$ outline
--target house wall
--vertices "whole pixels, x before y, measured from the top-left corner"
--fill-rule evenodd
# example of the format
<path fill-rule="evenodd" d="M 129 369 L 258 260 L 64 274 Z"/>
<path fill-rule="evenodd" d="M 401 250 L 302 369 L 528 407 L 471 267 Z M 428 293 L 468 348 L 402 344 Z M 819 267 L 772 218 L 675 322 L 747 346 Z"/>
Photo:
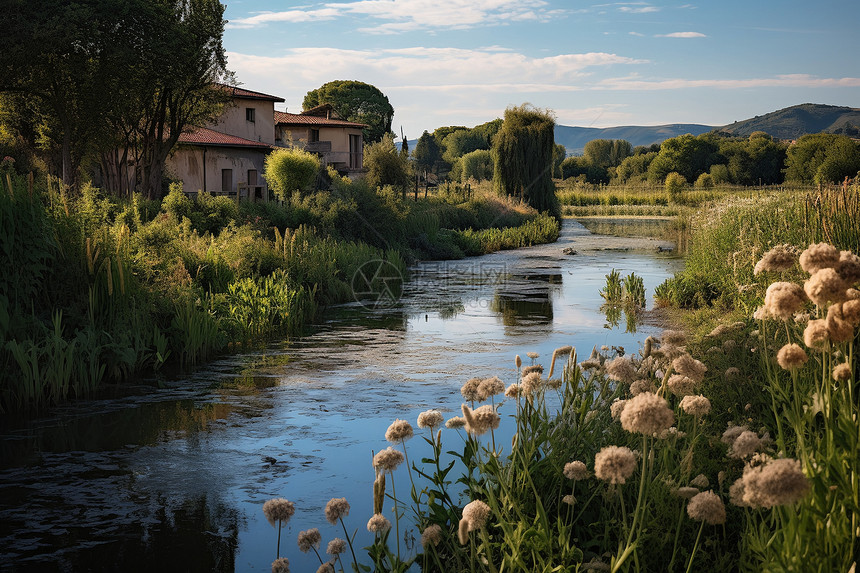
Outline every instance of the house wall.
<path fill-rule="evenodd" d="M 355 128 L 333 127 L 319 126 L 319 142 L 331 142 L 331 151 L 322 154 L 322 159 L 329 164 L 339 163 L 349 165 L 349 135 L 362 135 L 362 130 Z M 311 126 L 287 126 L 281 125 L 276 129 L 280 130 L 278 136 L 280 145 L 304 148 L 308 144 Z"/>
<path fill-rule="evenodd" d="M 248 182 L 248 170 L 257 170 L 257 184 L 263 187 L 264 193 L 268 188 L 263 173 L 264 160 L 267 154 L 265 150 L 259 150 L 223 147 L 205 147 L 205 169 L 206 191 L 213 194 L 222 193 L 222 169 L 232 169 L 231 190 L 235 192 L 239 184 Z M 176 149 L 166 162 L 170 176 L 183 180 L 183 188 L 186 193 L 193 193 L 204 189 L 204 148 L 200 146 L 183 146 Z"/>
<path fill-rule="evenodd" d="M 217 122 L 210 126 L 213 130 L 251 140 L 274 145 L 275 141 L 274 106 L 272 101 L 235 98 L 232 105 L 226 108 Z M 251 122 L 246 119 L 246 108 L 253 108 L 255 112 L 255 121 Z"/>

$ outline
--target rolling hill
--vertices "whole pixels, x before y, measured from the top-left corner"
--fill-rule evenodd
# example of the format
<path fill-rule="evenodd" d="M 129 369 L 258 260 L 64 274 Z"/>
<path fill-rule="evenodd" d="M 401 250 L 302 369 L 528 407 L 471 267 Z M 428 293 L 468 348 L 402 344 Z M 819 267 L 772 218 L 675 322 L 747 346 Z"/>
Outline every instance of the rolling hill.
<path fill-rule="evenodd" d="M 555 129 L 555 141 L 565 146 L 568 155 L 581 155 L 587 142 L 594 139 L 623 139 L 628 141 L 634 146 L 660 143 L 666 139 L 687 133 L 697 135 L 713 130 L 719 130 L 738 136 L 745 137 L 756 131 L 763 131 L 778 139 L 795 139 L 805 134 L 822 132 L 845 133 L 853 137 L 860 137 L 860 108 L 806 103 L 778 110 L 764 115 L 722 126 L 711 126 L 699 124 L 672 124 L 656 126 L 627 126 L 604 128 L 588 128 L 557 125 Z"/>
<path fill-rule="evenodd" d="M 605 128 L 572 127 L 559 125 L 555 126 L 555 142 L 564 145 L 568 155 L 582 155 L 586 142 L 596 139 L 621 139 L 629 141 L 632 146 L 649 145 L 656 143 L 660 143 L 666 139 L 689 133 L 693 135 L 698 135 L 712 130 L 717 127 L 698 124 L 669 124 L 657 126 L 625 126 Z"/>
<path fill-rule="evenodd" d="M 763 131 L 778 139 L 795 139 L 805 134 L 824 132 L 836 132 L 855 131 L 860 124 L 860 109 L 847 107 L 807 103 L 786 108 L 722 127 L 721 130 L 739 136 L 747 136 L 756 131 Z"/>

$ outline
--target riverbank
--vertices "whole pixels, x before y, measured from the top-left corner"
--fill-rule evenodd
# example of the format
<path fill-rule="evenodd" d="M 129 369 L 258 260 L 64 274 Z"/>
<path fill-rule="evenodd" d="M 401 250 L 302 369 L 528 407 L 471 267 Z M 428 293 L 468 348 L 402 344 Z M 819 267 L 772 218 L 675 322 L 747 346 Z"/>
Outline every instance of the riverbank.
<path fill-rule="evenodd" d="M 408 261 L 419 259 L 449 259 L 552 241 L 558 236 L 558 222 L 520 203 L 478 191 L 467 197 L 445 196 L 412 202 L 389 190 L 373 190 L 362 182 L 336 177 L 330 191 L 294 196 L 285 203 L 237 203 L 227 198 L 200 194 L 191 200 L 175 185 L 162 202 L 146 201 L 136 195 L 127 200 L 101 194 L 98 189 L 86 186 L 78 197 L 69 196 L 54 182 L 32 189 L 24 177 L 15 179 L 12 193 L 0 196 L 0 212 L 4 218 L 2 265 L 9 270 L 0 280 L 0 333 L 4 342 L 0 349 L 0 411 L 27 413 L 48 405 L 90 395 L 105 384 L 121 384 L 175 365 L 192 368 L 228 349 L 249 348 L 273 337 L 296 335 L 317 316 L 317 309 L 388 288 L 364 265 L 383 265 L 404 277 Z"/>

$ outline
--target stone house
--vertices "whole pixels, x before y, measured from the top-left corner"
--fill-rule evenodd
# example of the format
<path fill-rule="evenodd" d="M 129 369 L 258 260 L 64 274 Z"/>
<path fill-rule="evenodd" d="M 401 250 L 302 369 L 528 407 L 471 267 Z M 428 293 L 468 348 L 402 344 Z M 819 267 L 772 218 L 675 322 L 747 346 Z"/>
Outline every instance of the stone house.
<path fill-rule="evenodd" d="M 363 166 L 363 139 L 362 130 L 368 125 L 342 120 L 328 103 L 297 114 L 275 111 L 276 144 L 282 146 L 297 147 L 319 155 L 324 165 L 333 167 L 342 174 L 353 175 L 361 171 Z"/>

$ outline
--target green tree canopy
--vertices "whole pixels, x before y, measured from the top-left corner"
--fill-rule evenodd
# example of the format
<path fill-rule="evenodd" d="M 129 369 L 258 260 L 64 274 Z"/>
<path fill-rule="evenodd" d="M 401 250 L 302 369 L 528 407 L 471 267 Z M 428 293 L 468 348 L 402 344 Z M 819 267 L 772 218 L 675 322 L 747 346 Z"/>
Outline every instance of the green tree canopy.
<path fill-rule="evenodd" d="M 442 154 L 439 146 L 435 138 L 425 130 L 418 140 L 412 155 L 416 168 L 420 171 L 424 171 L 435 172 L 438 164 L 442 159 Z"/>
<path fill-rule="evenodd" d="M 632 155 L 632 147 L 629 141 L 623 140 L 617 140 L 598 139 L 587 142 L 584 148 L 584 156 L 590 164 L 606 169 L 619 166 L 624 159 Z"/>
<path fill-rule="evenodd" d="M 654 182 L 663 182 L 670 172 L 677 172 L 688 181 L 695 181 L 701 173 L 708 171 L 711 165 L 719 161 L 719 148 L 717 142 L 705 135 L 697 137 L 688 134 L 664 140 L 657 156 L 649 165 L 648 178 Z"/>
<path fill-rule="evenodd" d="M 309 91 L 305 96 L 303 102 L 303 109 L 307 110 L 325 104 L 330 104 L 337 113 L 344 119 L 369 125 L 364 131 L 364 137 L 367 142 L 373 143 L 381 141 L 383 136 L 391 132 L 394 110 L 387 97 L 375 86 L 360 81 L 344 80 L 335 80 L 327 83 L 316 89 Z"/>
<path fill-rule="evenodd" d="M 494 167 L 491 151 L 480 149 L 468 153 L 459 158 L 461 169 L 460 179 L 463 181 L 474 179 L 478 181 L 489 180 L 493 179 Z"/>
<path fill-rule="evenodd" d="M 560 209 L 555 192 L 555 186 L 552 180 L 555 120 L 550 111 L 535 108 L 525 104 L 517 107 L 511 107 L 506 110 L 502 127 L 495 137 L 492 150 L 494 162 L 494 187 L 501 193 L 520 198 L 539 211 L 546 211 L 560 218 Z"/>
<path fill-rule="evenodd" d="M 799 138 L 796 143 L 788 148 L 786 164 L 786 179 L 806 183 L 819 183 L 840 182 L 846 177 L 855 177 L 860 169 L 860 145 L 844 135 L 820 133 L 805 135 Z"/>
<path fill-rule="evenodd" d="M 384 134 L 382 140 L 366 147 L 364 154 L 364 166 L 367 171 L 366 177 L 368 182 L 375 187 L 391 185 L 404 191 L 410 183 L 409 164 L 398 152 L 394 143 L 393 134 Z"/>

